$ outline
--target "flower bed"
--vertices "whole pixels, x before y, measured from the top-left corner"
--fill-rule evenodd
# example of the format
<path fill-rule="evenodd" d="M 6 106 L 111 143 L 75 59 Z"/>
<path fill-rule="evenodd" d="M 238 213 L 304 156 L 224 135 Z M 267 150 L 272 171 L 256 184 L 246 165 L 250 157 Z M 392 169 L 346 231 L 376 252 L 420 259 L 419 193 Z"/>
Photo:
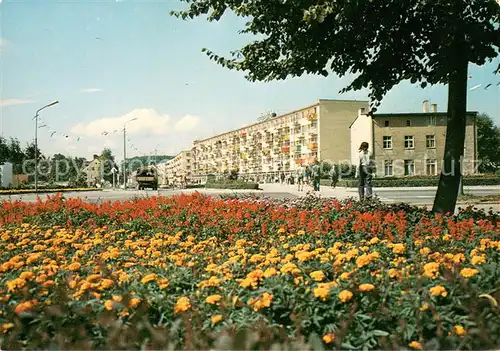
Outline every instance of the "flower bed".
<path fill-rule="evenodd" d="M 434 216 L 422 209 L 309 199 L 292 203 L 261 201 L 219 200 L 195 194 L 169 198 L 156 197 L 116 203 L 88 204 L 76 199 L 63 200 L 60 195 L 36 203 L 4 202 L 0 209 L 0 326 L 1 349 L 40 348 L 86 349 L 176 348 L 199 349 L 248 349 L 252 346 L 268 349 L 276 342 L 286 349 L 304 349 L 306 343 L 315 348 L 369 348 L 493 349 L 500 347 L 500 225 L 497 218 L 488 219 L 485 214 L 463 212 L 456 217 Z"/>
<path fill-rule="evenodd" d="M 59 188 L 39 188 L 37 193 L 34 188 L 12 189 L 0 189 L 0 195 L 15 195 L 22 194 L 39 193 L 43 194 L 44 193 L 75 192 L 90 191 L 102 191 L 102 188 L 70 188 L 63 187 Z"/>

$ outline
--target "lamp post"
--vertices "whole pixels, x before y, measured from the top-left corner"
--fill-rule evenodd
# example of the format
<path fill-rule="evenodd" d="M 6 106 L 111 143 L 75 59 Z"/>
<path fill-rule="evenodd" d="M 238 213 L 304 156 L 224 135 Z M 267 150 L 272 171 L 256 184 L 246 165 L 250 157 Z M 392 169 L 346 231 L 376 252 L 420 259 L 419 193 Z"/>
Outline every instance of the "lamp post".
<path fill-rule="evenodd" d="M 59 103 L 57 100 L 54 101 L 48 104 L 37 110 L 35 115 L 33 118 L 35 121 L 35 167 L 34 171 L 35 181 L 35 192 L 39 191 L 38 190 L 38 177 L 37 173 L 38 163 L 38 144 L 37 140 L 38 122 L 38 116 L 39 112 L 46 108 L 53 106 Z"/>
<path fill-rule="evenodd" d="M 124 186 L 124 190 L 126 190 L 127 179 L 126 162 L 126 124 L 132 121 L 137 120 L 137 118 L 132 118 L 124 123 L 123 133 L 124 141 L 124 154 L 123 171 L 123 175 L 124 177 L 123 182 Z"/>

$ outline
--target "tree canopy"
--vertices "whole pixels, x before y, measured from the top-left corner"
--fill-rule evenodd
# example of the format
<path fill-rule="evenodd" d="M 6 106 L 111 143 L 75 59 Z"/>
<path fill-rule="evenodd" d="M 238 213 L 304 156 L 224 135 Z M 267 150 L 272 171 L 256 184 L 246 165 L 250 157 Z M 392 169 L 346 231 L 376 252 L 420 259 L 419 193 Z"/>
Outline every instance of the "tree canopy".
<path fill-rule="evenodd" d="M 433 211 L 441 213 L 454 211 L 460 187 L 461 173 L 460 161 L 464 152 L 466 121 L 467 79 L 469 62 L 480 66 L 498 56 L 500 49 L 500 7 L 495 0 L 241 0 L 180 0 L 187 3 L 187 8 L 181 11 L 173 11 L 172 15 L 185 19 L 207 15 L 208 21 L 217 21 L 228 11 L 248 20 L 240 33 L 256 35 L 258 39 L 230 53 L 229 58 L 207 49 L 203 49 L 212 60 L 225 67 L 245 72 L 247 80 L 262 81 L 280 80 L 305 74 L 338 75 L 354 74 L 355 79 L 340 92 L 368 88 L 371 108 L 370 114 L 375 113 L 385 94 L 401 81 L 407 80 L 424 88 L 429 84 L 448 84 L 448 107 L 447 130 L 443 163 Z M 500 74 L 500 64 L 494 72 Z"/>
<path fill-rule="evenodd" d="M 500 129 L 487 114 L 480 114 L 477 118 L 477 131 L 478 147 L 479 171 L 485 173 L 492 173 L 500 170 Z"/>
<path fill-rule="evenodd" d="M 481 65 L 497 56 L 500 48 L 500 6 L 493 0 L 333 0 L 327 1 L 305 0 L 295 1 L 273 0 L 252 1 L 248 0 L 181 0 L 189 3 L 187 10 L 171 13 L 184 19 L 207 15 L 209 21 L 219 20 L 226 11 L 230 10 L 238 16 L 249 19 L 241 33 L 258 34 L 262 39 L 254 41 L 231 53 L 229 58 L 204 48 L 208 56 L 223 66 L 245 72 L 249 81 L 264 81 L 279 80 L 308 73 L 326 76 L 333 73 L 341 76 L 350 73 L 358 75 L 342 92 L 369 88 L 372 106 L 377 106 L 388 91 L 404 79 L 425 87 L 429 84 L 448 84 L 451 67 L 450 62 L 456 61 L 457 52 L 468 62 Z"/>

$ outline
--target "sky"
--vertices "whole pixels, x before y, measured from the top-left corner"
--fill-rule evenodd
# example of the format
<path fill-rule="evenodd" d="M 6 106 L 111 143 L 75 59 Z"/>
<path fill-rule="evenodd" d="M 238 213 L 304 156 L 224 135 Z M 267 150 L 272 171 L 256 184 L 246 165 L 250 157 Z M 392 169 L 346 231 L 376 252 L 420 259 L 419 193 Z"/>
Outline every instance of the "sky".
<path fill-rule="evenodd" d="M 338 93 L 353 77 L 321 77 L 309 75 L 270 83 L 248 82 L 242 72 L 230 71 L 210 60 L 200 49 L 206 47 L 220 54 L 226 54 L 251 41 L 252 37 L 239 35 L 237 31 L 243 28 L 243 21 L 230 15 L 217 22 L 208 22 L 202 18 L 185 22 L 169 15 L 170 10 L 182 9 L 185 5 L 176 0 L 136 1 L 126 0 L 72 1 L 0 0 L 0 134 L 6 137 L 17 137 L 23 145 L 34 140 L 35 128 L 33 117 L 38 109 L 56 99 L 59 103 L 40 112 L 39 147 L 46 156 L 56 153 L 90 158 L 106 147 L 111 148 L 117 160 L 123 159 L 124 140 L 122 131 L 125 122 L 137 118 L 127 124 L 127 157 L 149 154 L 173 154 L 190 147 L 195 139 L 208 137 L 253 123 L 265 112 L 283 113 L 315 103 L 319 98 L 368 100 L 367 91 Z M 467 110 L 488 113 L 500 126 L 500 78 L 492 74 L 500 59 L 481 67 L 471 66 Z M 423 99 L 438 104 L 438 111 L 446 111 L 447 89 L 444 85 L 423 89 L 404 82 L 390 90 L 378 112 L 421 112 Z"/>

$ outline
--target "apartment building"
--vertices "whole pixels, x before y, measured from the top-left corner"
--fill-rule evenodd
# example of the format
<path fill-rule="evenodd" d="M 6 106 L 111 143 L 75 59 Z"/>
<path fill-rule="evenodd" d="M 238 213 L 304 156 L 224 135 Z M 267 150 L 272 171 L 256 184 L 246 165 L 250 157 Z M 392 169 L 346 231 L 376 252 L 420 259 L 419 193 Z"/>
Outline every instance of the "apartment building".
<path fill-rule="evenodd" d="M 447 113 L 439 113 L 435 104 L 429 106 L 428 101 L 424 101 L 422 113 L 400 113 L 376 114 L 372 117 L 368 116 L 362 111 L 350 127 L 351 141 L 351 164 L 358 165 L 358 149 L 361 142 L 366 141 L 370 144 L 370 150 L 374 155 L 377 167 L 376 176 L 381 177 L 425 175 L 438 175 L 441 171 L 445 145 L 447 120 Z M 471 174 L 476 173 L 477 147 L 477 137 L 476 120 L 477 112 L 467 112 L 467 119 L 463 166 L 463 174 Z"/>
<path fill-rule="evenodd" d="M 103 172 L 102 167 L 102 162 L 99 157 L 98 155 L 93 155 L 93 160 L 89 162 L 87 166 L 83 169 L 87 177 L 87 186 L 89 187 L 93 187 L 101 183 L 103 177 L 102 172 Z"/>
<path fill-rule="evenodd" d="M 192 165 L 193 179 L 198 182 L 202 182 L 211 174 L 223 174 L 235 169 L 244 178 L 263 180 L 276 176 L 279 172 L 292 173 L 300 167 L 310 164 L 316 159 L 337 162 L 341 160 L 350 160 L 350 143 L 349 127 L 358 116 L 358 110 L 368 108 L 368 101 L 334 100 L 320 99 L 314 104 L 278 116 L 274 115 L 269 118 L 245 127 L 202 140 L 194 141 L 192 152 Z"/>
<path fill-rule="evenodd" d="M 193 181 L 192 176 L 192 150 L 186 150 L 182 151 L 173 158 L 164 163 L 158 164 L 157 167 L 159 187 L 164 187 L 177 186 L 185 183 L 189 183 Z"/>

